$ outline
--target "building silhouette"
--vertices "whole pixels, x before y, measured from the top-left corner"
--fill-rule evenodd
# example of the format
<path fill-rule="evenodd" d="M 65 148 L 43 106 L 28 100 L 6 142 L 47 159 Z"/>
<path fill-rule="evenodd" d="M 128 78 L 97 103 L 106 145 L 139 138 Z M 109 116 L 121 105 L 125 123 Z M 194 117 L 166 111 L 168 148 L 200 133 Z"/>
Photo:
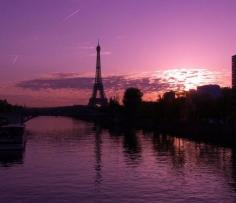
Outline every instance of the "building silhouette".
<path fill-rule="evenodd" d="M 233 55 L 232 58 L 232 88 L 236 88 L 236 55 Z"/>
<path fill-rule="evenodd" d="M 212 98 L 216 98 L 215 99 L 220 97 L 221 95 L 221 89 L 219 85 L 213 84 L 208 84 L 210 85 L 206 85 L 198 86 L 197 89 L 197 93 L 202 96 L 207 96 Z"/>
<path fill-rule="evenodd" d="M 105 95 L 105 93 L 102 80 L 101 71 L 101 58 L 100 56 L 101 48 L 98 41 L 98 44 L 96 48 L 97 54 L 96 68 L 95 81 L 94 83 L 92 95 L 90 99 L 89 98 L 89 103 L 88 105 L 92 107 L 101 106 L 106 106 L 108 103 L 108 101 Z"/>

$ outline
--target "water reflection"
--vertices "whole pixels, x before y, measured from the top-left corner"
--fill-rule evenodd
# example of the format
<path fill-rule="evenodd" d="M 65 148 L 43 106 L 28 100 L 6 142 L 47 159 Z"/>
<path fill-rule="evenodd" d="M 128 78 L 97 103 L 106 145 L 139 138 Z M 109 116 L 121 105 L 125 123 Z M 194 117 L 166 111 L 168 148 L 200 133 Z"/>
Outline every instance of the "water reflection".
<path fill-rule="evenodd" d="M 20 164 L 23 164 L 24 156 L 24 150 L 1 150 L 0 153 L 0 166 L 5 167 L 9 167 Z"/>
<path fill-rule="evenodd" d="M 232 168 L 231 166 L 232 170 L 232 176 L 231 174 L 232 179 L 230 179 L 229 183 L 232 187 L 234 190 L 235 192 L 236 190 L 236 149 L 234 149 L 236 148 L 232 149 Z M 229 174 L 231 173 L 228 173 L 228 176 L 230 176 Z"/>
<path fill-rule="evenodd" d="M 235 149 L 200 143 L 177 137 L 158 133 L 137 131 L 133 129 L 113 129 L 107 130 L 93 124 L 66 118 L 43 118 L 38 118 L 27 124 L 27 131 L 30 132 L 25 152 L 0 153 L 0 174 L 1 178 L 0 187 L 0 202 L 16 202 L 21 198 L 22 203 L 27 196 L 27 202 L 46 202 L 47 198 L 52 202 L 78 202 L 78 200 L 85 202 L 156 202 L 160 201 L 167 202 L 233 202 L 236 197 L 236 153 Z M 4 170 L 5 166 L 11 166 L 9 170 Z M 22 167 L 14 167 L 19 163 Z M 35 193 L 39 194 L 36 199 Z"/>
<path fill-rule="evenodd" d="M 141 156 L 141 145 L 138 137 L 137 136 L 137 132 L 133 129 L 128 129 L 130 130 L 126 130 L 123 135 L 123 146 L 124 154 L 128 160 L 127 161 L 128 165 L 131 162 L 132 165 L 137 164 L 140 162 Z"/>
<path fill-rule="evenodd" d="M 102 140 L 101 133 L 102 135 L 102 130 L 99 126 L 95 126 L 95 161 L 96 159 L 95 165 L 95 169 L 96 173 L 95 182 L 96 184 L 100 184 L 102 180 L 102 170 L 101 172 L 102 168 Z"/>
<path fill-rule="evenodd" d="M 136 166 L 141 164 L 142 156 L 145 160 L 145 157 L 142 152 L 142 149 L 145 141 L 151 141 L 153 151 L 156 157 L 158 165 L 161 161 L 167 164 L 171 164 L 170 166 L 175 173 L 181 176 L 186 176 L 186 171 L 200 170 L 205 170 L 206 167 L 209 170 L 205 173 L 214 173 L 220 175 L 224 175 L 225 178 L 236 191 L 236 151 L 233 149 L 207 144 L 192 141 L 178 137 L 157 133 L 142 133 L 133 129 L 126 130 L 124 132 L 116 131 L 110 131 L 110 135 L 114 137 L 119 137 L 123 139 L 123 150 L 125 159 L 127 165 Z M 149 145 L 144 147 L 149 147 Z"/>

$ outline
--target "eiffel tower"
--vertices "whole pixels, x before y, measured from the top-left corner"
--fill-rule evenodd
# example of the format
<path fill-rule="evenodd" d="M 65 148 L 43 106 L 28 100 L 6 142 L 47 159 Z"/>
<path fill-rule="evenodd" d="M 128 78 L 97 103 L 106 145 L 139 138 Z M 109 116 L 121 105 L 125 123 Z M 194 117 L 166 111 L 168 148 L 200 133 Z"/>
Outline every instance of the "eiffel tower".
<path fill-rule="evenodd" d="M 100 106 L 102 107 L 108 105 L 108 101 L 105 95 L 104 89 L 102 81 L 101 70 L 101 63 L 100 54 L 101 48 L 98 41 L 98 44 L 96 48 L 97 54 L 96 68 L 95 83 L 94 83 L 92 95 L 90 99 L 89 98 L 89 103 L 88 105 L 93 107 Z"/>

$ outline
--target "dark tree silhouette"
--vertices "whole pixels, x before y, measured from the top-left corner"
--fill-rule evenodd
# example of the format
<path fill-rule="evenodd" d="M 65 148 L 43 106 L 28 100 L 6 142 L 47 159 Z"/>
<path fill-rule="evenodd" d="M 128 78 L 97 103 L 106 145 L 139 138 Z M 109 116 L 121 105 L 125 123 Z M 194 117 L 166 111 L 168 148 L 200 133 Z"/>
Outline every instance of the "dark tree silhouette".
<path fill-rule="evenodd" d="M 6 100 L 0 100 L 0 117 L 2 112 L 3 113 L 14 111 L 20 111 L 23 107 L 15 105 L 13 105 L 7 102 L 9 101 Z"/>
<path fill-rule="evenodd" d="M 0 100 L 0 112 L 5 112 L 9 111 L 12 107 L 12 105 L 11 105 L 5 100 Z"/>
<path fill-rule="evenodd" d="M 138 88 L 131 87 L 131 88 L 126 89 L 125 94 L 124 92 L 123 102 L 125 109 L 130 113 L 137 113 L 137 111 L 139 108 L 142 102 L 142 98 L 143 94 Z"/>

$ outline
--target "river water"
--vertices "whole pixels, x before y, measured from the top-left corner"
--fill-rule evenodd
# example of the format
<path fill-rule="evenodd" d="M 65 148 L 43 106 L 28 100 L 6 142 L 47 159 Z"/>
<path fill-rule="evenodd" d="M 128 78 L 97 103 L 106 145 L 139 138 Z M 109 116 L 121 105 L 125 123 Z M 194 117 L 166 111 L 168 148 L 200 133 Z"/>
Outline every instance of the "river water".
<path fill-rule="evenodd" d="M 68 118 L 58 117 L 40 117 L 29 121 L 26 125 L 27 141 L 25 151 L 19 152 L 0 152 L 0 203 L 46 203 L 50 202 L 61 203 L 67 202 L 71 203 L 78 202 L 132 202 L 136 203 L 146 202 L 236 202 L 236 150 L 187 140 L 171 136 L 131 130 L 124 133 L 100 129 L 93 124 Z"/>

